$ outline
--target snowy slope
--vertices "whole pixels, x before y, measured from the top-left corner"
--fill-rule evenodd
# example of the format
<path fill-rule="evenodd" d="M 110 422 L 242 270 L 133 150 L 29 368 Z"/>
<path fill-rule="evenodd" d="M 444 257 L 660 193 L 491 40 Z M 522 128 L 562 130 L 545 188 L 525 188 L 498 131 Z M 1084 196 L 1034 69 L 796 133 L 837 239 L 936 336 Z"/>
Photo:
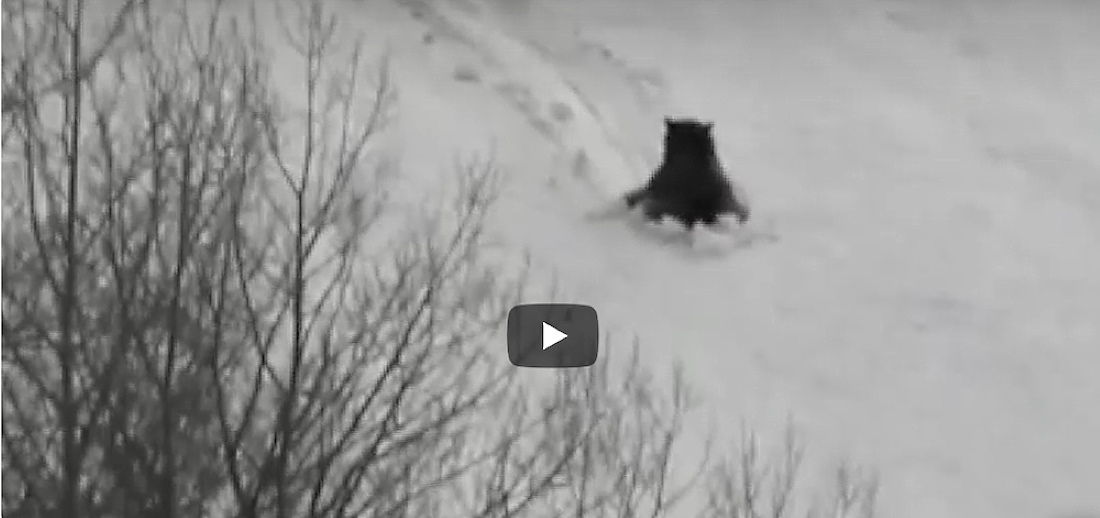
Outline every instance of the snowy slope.
<path fill-rule="evenodd" d="M 1062 517 L 1077 509 L 1100 513 L 1100 155 L 1100 3 L 1086 2 L 651 0 L 536 0 L 502 3 L 491 13 L 480 1 L 348 2 L 349 13 L 362 13 L 365 32 L 390 43 L 400 105 L 392 138 L 404 146 L 404 167 L 419 174 L 409 185 L 440 183 L 456 153 L 495 152 L 508 180 L 494 229 L 516 247 L 529 247 L 537 264 L 554 269 L 570 296 L 597 307 L 604 325 L 621 334 L 637 333 L 653 366 L 680 358 L 731 440 L 741 418 L 767 435 L 792 415 L 805 434 L 815 468 L 847 456 L 881 470 L 885 517 Z M 648 239 L 618 221 L 586 222 L 585 211 L 644 177 L 657 158 L 662 115 L 686 114 L 715 119 L 722 158 L 751 193 L 758 213 L 778 227 L 783 239 L 721 258 L 700 258 Z"/>
<path fill-rule="evenodd" d="M 582 34 L 603 41 L 621 56 L 663 68 L 677 110 L 715 118 L 727 159 L 756 196 L 758 207 L 779 219 L 784 242 L 719 264 L 668 265 L 662 253 L 639 252 L 628 281 L 603 287 L 596 307 L 639 333 L 648 349 L 673 349 L 688 361 L 697 382 L 707 387 L 715 407 L 759 425 L 794 414 L 818 446 L 872 460 L 883 470 L 887 516 L 1047 516 L 1067 508 L 1100 506 L 1100 376 L 1100 266 L 1100 161 L 1087 144 L 1100 142 L 1100 114 L 1095 97 L 1100 90 L 1100 14 L 1095 5 L 1014 4 L 1004 11 L 988 5 L 910 3 L 700 2 L 693 8 L 621 9 L 576 5 Z"/>

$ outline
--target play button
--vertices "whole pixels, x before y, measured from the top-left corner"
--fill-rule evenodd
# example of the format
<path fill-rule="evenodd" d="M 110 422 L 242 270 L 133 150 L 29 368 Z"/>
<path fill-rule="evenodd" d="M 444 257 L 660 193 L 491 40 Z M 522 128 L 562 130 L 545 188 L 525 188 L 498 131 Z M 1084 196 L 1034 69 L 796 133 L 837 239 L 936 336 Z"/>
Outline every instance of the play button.
<path fill-rule="evenodd" d="M 598 321 L 595 309 L 589 306 L 574 304 L 529 304 L 513 307 L 508 316 L 508 353 L 510 361 L 516 366 L 527 367 L 556 368 L 585 367 L 595 363 L 598 353 Z"/>
<path fill-rule="evenodd" d="M 542 349 L 545 350 L 567 338 L 567 334 L 563 333 L 547 323 L 543 322 L 542 331 Z"/>

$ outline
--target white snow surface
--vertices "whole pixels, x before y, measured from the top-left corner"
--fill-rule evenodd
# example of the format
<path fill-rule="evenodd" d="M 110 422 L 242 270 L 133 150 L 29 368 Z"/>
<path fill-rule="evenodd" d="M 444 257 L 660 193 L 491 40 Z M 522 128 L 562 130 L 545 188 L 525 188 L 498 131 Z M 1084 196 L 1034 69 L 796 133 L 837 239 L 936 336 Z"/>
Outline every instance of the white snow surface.
<path fill-rule="evenodd" d="M 493 153 L 508 182 L 492 225 L 495 233 L 516 249 L 528 248 L 537 264 L 552 270 L 571 300 L 596 307 L 603 327 L 621 336 L 637 335 L 649 365 L 662 369 L 678 358 L 706 404 L 704 413 L 733 441 L 740 421 L 775 439 L 790 415 L 806 439 L 811 467 L 821 470 L 844 457 L 879 471 L 883 517 L 1060 518 L 1100 508 L 1100 2 L 993 0 L 395 0 L 339 2 L 342 22 L 358 25 L 367 41 L 387 44 L 399 95 L 390 140 L 399 147 L 408 191 L 445 182 L 456 155 Z M 621 219 L 591 221 L 585 214 L 644 180 L 658 160 L 665 115 L 687 115 L 714 120 L 722 162 L 751 196 L 757 217 L 780 235 L 780 239 L 714 257 L 648 236 Z"/>

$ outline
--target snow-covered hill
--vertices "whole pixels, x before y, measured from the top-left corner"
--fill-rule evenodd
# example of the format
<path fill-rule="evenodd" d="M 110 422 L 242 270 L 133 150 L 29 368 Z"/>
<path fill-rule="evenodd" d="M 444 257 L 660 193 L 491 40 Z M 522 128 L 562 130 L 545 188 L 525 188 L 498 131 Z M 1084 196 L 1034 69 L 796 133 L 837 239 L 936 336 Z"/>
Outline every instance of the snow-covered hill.
<path fill-rule="evenodd" d="M 530 248 L 538 265 L 553 269 L 569 296 L 598 308 L 603 325 L 620 334 L 637 334 L 653 366 L 679 359 L 731 439 L 741 419 L 766 434 L 778 431 L 790 414 L 806 435 L 813 465 L 820 468 L 842 456 L 873 465 L 881 472 L 885 517 L 1060 517 L 1079 509 L 1100 511 L 1100 149 L 1100 3 L 1069 1 L 555 0 L 475 2 L 469 0 L 401 1 L 346 3 L 347 17 L 361 16 L 364 35 L 388 43 L 400 100 L 391 138 L 404 148 L 405 170 L 425 172 L 405 182 L 408 189 L 441 181 L 456 153 L 493 152 L 507 174 L 506 190 L 493 227 L 511 246 Z M 782 239 L 719 258 L 695 256 L 645 237 L 620 221 L 587 222 L 585 212 L 645 177 L 659 154 L 661 116 L 687 114 L 715 120 L 722 159 L 752 195 L 759 217 L 774 224 Z"/>

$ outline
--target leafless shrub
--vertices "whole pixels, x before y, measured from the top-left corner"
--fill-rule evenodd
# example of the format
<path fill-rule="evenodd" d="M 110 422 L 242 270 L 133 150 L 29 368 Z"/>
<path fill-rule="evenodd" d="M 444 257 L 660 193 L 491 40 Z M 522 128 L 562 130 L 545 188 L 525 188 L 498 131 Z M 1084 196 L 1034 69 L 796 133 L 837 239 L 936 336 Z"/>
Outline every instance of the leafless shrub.
<path fill-rule="evenodd" d="M 803 448 L 797 439 L 793 425 L 788 425 L 783 445 L 776 456 L 764 456 L 760 450 L 760 442 L 754 433 L 744 429 L 736 456 L 718 463 L 708 477 L 707 500 L 704 516 L 716 518 L 783 518 L 803 515 L 809 518 L 872 518 L 875 514 L 878 483 L 876 478 L 852 466 L 843 465 L 837 469 L 834 484 L 825 495 L 807 502 L 805 497 L 814 486 L 807 487 L 799 478 L 803 470 Z"/>

